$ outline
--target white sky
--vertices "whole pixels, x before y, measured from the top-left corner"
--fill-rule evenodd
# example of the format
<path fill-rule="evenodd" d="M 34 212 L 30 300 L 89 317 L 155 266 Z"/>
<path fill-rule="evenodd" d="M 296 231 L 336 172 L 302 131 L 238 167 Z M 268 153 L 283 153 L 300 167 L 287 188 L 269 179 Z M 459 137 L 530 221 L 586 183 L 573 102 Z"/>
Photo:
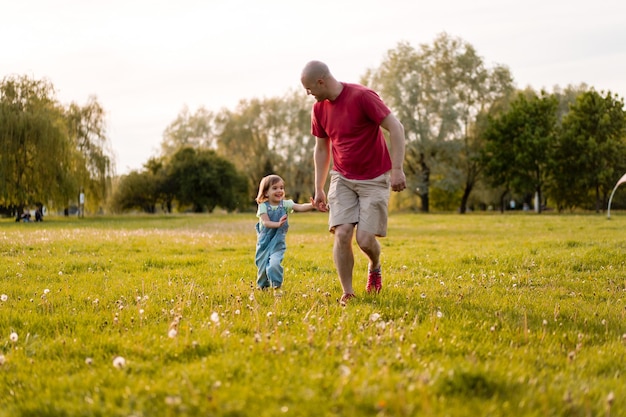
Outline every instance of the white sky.
<path fill-rule="evenodd" d="M 92 94 L 107 111 L 108 134 L 116 155 L 117 172 L 121 174 L 140 168 L 151 157 L 158 153 L 164 130 L 186 105 L 192 113 L 200 106 L 217 111 L 224 107 L 233 109 L 241 99 L 281 96 L 291 90 L 300 88 L 299 77 L 303 65 L 311 59 L 325 60 L 335 77 L 343 81 L 357 82 L 367 69 L 378 67 L 388 51 L 404 40 L 416 48 L 423 43 L 430 44 L 442 31 L 470 42 L 488 65 L 501 64 L 509 66 L 518 87 L 548 88 L 585 83 L 599 91 L 609 90 L 623 98 L 626 94 L 626 0 L 514 0 L 312 0 L 0 0 L 0 40 L 0 78 L 12 75 L 26 75 L 39 79 L 46 78 L 55 86 L 59 102 L 84 105 Z"/>

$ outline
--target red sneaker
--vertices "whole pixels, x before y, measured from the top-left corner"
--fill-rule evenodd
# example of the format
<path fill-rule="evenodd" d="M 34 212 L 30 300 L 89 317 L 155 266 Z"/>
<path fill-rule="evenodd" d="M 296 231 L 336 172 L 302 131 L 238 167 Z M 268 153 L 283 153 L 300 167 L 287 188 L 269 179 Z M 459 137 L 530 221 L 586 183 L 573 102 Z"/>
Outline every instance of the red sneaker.
<path fill-rule="evenodd" d="M 377 268 L 369 271 L 367 284 L 366 287 L 366 291 L 369 292 L 375 291 L 377 293 L 381 291 L 382 287 L 382 277 L 381 268 Z"/>

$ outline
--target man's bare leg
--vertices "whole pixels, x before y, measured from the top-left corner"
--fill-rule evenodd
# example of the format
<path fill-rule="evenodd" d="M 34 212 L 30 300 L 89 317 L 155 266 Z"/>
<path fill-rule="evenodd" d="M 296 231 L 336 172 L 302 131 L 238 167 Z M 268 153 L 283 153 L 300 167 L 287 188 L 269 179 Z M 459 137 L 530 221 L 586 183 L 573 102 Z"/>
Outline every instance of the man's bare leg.
<path fill-rule="evenodd" d="M 342 225 L 336 226 L 334 231 L 335 237 L 333 251 L 334 260 L 344 294 L 353 294 L 354 292 L 352 284 L 354 263 L 354 256 L 352 248 L 352 239 L 355 225 L 349 224 Z"/>

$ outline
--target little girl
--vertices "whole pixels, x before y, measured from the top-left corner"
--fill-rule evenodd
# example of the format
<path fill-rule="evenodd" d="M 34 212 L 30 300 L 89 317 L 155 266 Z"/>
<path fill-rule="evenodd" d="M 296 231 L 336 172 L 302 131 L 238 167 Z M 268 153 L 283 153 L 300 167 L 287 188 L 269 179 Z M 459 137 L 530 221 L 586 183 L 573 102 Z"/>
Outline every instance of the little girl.
<path fill-rule="evenodd" d="M 260 221 L 256 224 L 257 240 L 255 262 L 258 269 L 257 278 L 257 285 L 261 290 L 269 287 L 280 288 L 283 281 L 283 271 L 282 262 L 286 249 L 285 239 L 288 228 L 288 217 L 286 213 L 310 211 L 314 209 L 312 197 L 310 203 L 298 204 L 291 200 L 284 200 L 285 190 L 283 179 L 277 175 L 268 175 L 261 180 L 256 201 L 258 205 L 257 217 Z"/>

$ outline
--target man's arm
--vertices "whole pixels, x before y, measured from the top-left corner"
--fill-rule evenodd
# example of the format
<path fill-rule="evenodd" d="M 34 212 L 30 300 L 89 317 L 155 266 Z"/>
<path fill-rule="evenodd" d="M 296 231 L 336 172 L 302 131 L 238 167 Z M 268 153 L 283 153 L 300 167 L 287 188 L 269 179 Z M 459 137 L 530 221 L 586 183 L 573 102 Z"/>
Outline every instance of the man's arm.
<path fill-rule="evenodd" d="M 327 205 L 326 196 L 324 191 L 324 187 L 330 165 L 330 139 L 326 138 L 316 138 L 316 144 L 314 150 L 315 182 L 315 189 L 314 206 L 320 211 L 327 212 Z"/>
<path fill-rule="evenodd" d="M 405 154 L 405 139 L 404 128 L 400 121 L 392 114 L 390 114 L 381 122 L 381 126 L 389 132 L 390 136 L 390 146 L 391 144 L 390 154 L 392 163 L 391 180 L 391 187 L 393 191 L 403 191 L 406 187 L 406 178 L 403 169 L 403 165 Z"/>

